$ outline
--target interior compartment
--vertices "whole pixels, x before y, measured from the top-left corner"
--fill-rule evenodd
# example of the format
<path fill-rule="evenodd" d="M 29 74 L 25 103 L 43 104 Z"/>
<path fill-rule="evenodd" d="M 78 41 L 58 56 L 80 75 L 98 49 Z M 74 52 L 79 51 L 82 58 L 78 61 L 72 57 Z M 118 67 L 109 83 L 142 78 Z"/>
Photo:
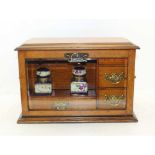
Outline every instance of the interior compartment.
<path fill-rule="evenodd" d="M 37 79 L 36 74 L 36 72 L 37 68 L 41 67 L 45 67 L 49 69 L 50 70 L 52 75 L 51 78 L 52 84 L 52 88 L 53 92 L 52 92 L 51 96 L 57 96 L 60 89 L 60 94 L 63 92 L 65 95 L 65 92 L 70 92 L 70 87 L 72 76 L 73 76 L 72 73 L 73 64 L 66 62 L 68 61 L 60 60 L 41 59 L 28 59 L 27 61 L 26 59 L 27 69 L 27 75 L 29 94 L 31 96 L 38 96 L 38 95 L 34 93 L 35 83 Z M 86 76 L 88 84 L 88 95 L 89 97 L 92 91 L 89 90 L 93 90 L 94 94 L 92 96 L 96 95 L 96 60 L 90 60 L 85 64 L 87 72 Z M 72 96 L 70 93 L 67 95 Z M 54 90 L 56 90 L 57 93 L 56 94 Z M 61 91 L 62 90 L 64 91 Z"/>

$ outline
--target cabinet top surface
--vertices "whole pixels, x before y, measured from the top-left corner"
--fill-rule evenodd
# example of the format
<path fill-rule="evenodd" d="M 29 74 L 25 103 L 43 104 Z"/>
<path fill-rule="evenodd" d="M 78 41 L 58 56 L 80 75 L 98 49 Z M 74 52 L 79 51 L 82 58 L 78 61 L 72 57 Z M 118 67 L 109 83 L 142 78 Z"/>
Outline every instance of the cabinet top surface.
<path fill-rule="evenodd" d="M 124 38 L 33 38 L 29 40 L 28 40 L 25 42 L 20 46 L 15 49 L 18 50 L 52 50 L 71 49 L 138 49 L 140 48 L 128 40 Z"/>

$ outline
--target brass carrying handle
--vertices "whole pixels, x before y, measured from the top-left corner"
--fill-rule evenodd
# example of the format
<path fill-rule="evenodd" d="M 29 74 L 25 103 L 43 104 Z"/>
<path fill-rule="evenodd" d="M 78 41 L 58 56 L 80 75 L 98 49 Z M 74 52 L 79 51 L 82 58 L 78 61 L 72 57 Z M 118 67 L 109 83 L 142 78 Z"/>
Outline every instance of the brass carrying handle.
<path fill-rule="evenodd" d="M 122 95 L 105 95 L 105 100 L 112 105 L 116 106 L 119 105 L 120 101 L 125 99 L 125 97 L 122 93 Z"/>
<path fill-rule="evenodd" d="M 66 110 L 68 105 L 68 103 L 61 102 L 57 102 L 54 104 L 54 108 L 57 110 Z"/>
<path fill-rule="evenodd" d="M 119 73 L 105 73 L 105 77 L 104 75 L 105 80 L 109 81 L 113 84 L 118 84 L 122 81 L 126 79 L 125 74 L 126 73 L 123 72 Z"/>

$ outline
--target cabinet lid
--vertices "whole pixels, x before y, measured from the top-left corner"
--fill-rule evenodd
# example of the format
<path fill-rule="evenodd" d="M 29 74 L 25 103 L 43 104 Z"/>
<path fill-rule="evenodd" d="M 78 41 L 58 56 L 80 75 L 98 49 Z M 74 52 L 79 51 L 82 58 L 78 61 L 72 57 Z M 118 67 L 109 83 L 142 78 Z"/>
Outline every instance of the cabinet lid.
<path fill-rule="evenodd" d="M 124 38 L 33 38 L 29 40 L 28 40 L 25 42 L 20 46 L 15 49 L 16 50 L 20 51 L 23 50 L 25 51 L 30 50 L 56 50 L 81 49 L 138 49 L 140 48 L 128 40 Z"/>

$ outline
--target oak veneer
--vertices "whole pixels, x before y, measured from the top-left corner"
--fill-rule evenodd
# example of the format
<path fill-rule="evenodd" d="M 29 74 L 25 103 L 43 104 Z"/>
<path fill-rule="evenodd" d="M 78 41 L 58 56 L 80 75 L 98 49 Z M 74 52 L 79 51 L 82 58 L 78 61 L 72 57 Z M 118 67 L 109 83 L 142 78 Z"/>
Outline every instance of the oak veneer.
<path fill-rule="evenodd" d="M 133 111 L 134 80 L 135 76 L 135 55 L 136 51 L 139 47 L 127 40 L 122 38 L 50 38 L 45 39 L 32 39 L 27 41 L 22 45 L 16 48 L 18 52 L 19 64 L 19 72 L 21 92 L 22 113 L 18 120 L 18 123 L 40 123 L 63 122 L 133 122 L 137 121 Z M 85 96 L 72 96 L 70 93 L 70 85 L 72 74 L 72 65 L 65 60 L 64 55 L 66 53 L 88 53 L 89 59 L 86 65 L 87 71 L 87 76 L 89 87 L 89 93 Z M 36 79 L 35 72 L 41 62 L 42 66 L 48 67 L 51 72 L 52 70 L 52 78 L 53 90 L 52 94 L 47 96 L 37 95 L 34 92 L 34 86 Z"/>

